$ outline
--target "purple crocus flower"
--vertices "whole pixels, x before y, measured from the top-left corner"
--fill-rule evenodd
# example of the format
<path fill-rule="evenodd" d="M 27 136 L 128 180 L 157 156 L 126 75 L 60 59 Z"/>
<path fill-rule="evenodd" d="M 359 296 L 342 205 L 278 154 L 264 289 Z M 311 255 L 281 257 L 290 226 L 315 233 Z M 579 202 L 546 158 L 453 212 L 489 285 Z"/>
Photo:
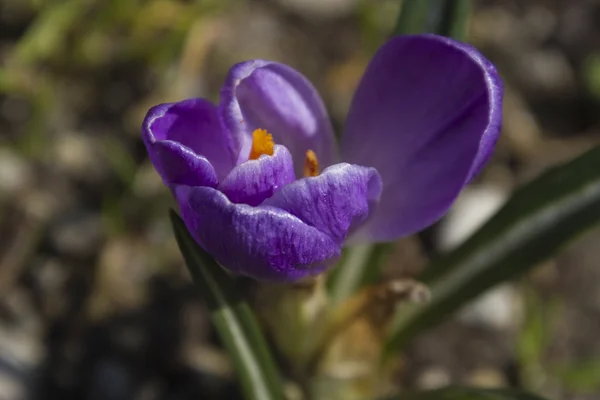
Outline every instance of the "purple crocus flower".
<path fill-rule="evenodd" d="M 158 105 L 149 111 L 143 124 L 143 138 L 151 160 L 164 182 L 174 193 L 186 225 L 196 241 L 222 265 L 233 272 L 262 280 L 291 281 L 319 273 L 337 261 L 344 243 L 391 241 L 423 229 L 443 216 L 461 190 L 478 172 L 490 156 L 499 134 L 502 111 L 502 84 L 493 65 L 471 46 L 435 35 L 395 36 L 380 48 L 370 63 L 354 96 L 339 147 L 336 143 L 330 121 L 322 101 L 311 83 L 298 72 L 283 64 L 261 60 L 248 61 L 233 66 L 221 90 L 220 103 L 215 105 L 204 99 L 191 99 L 176 103 Z"/>

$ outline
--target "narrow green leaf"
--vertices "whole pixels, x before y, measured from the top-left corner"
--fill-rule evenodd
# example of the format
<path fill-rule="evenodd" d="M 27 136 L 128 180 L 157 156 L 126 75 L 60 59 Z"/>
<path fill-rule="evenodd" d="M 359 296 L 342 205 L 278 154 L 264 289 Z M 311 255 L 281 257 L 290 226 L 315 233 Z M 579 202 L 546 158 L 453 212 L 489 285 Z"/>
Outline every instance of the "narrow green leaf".
<path fill-rule="evenodd" d="M 430 391 L 414 392 L 387 398 L 384 400 L 544 400 L 540 397 L 513 389 L 485 389 L 461 387 L 451 387 L 449 388 L 439 389 Z"/>
<path fill-rule="evenodd" d="M 399 349 L 418 333 L 436 323 L 453 311 L 494 285 L 515 277 L 557 253 L 567 243 L 600 221 L 600 147 L 588 152 L 565 165 L 553 168 L 529 184 L 517 191 L 508 203 L 486 224 L 465 243 L 450 253 L 433 261 L 419 279 L 430 286 L 432 297 L 429 303 L 419 306 L 411 306 L 399 311 L 393 324 L 389 341 L 386 346 L 384 353 L 388 355 Z"/>
<path fill-rule="evenodd" d="M 575 364 L 561 367 L 557 372 L 563 386 L 573 391 L 579 393 L 595 393 L 600 385 L 600 359 L 591 359 Z"/>
<path fill-rule="evenodd" d="M 431 11 L 430 12 L 431 7 L 437 4 L 441 0 L 403 0 L 394 32 L 395 35 L 404 34 L 413 34 L 427 32 L 434 32 L 438 29 L 428 30 L 427 27 L 431 25 L 430 19 Z"/>
<path fill-rule="evenodd" d="M 404 0 L 399 14 L 394 34 L 401 34 L 434 33 L 446 36 L 452 37 L 458 40 L 464 40 L 466 35 L 468 19 L 470 14 L 472 4 L 472 0 Z"/>
<path fill-rule="evenodd" d="M 65 37 L 69 30 L 73 25 L 89 7 L 87 2 L 79 0 L 69 0 L 48 6 L 42 11 L 25 34 L 19 41 L 14 51 L 15 63 L 20 64 L 30 65 L 42 59 L 46 59 L 54 54 L 59 53 L 66 43 Z"/>
<path fill-rule="evenodd" d="M 207 303 L 209 308 L 212 321 L 229 353 L 235 367 L 245 395 L 250 400 L 279 400 L 284 399 L 283 391 L 278 371 L 252 311 L 241 295 L 235 283 L 210 255 L 198 246 L 188 232 L 183 222 L 175 212 L 171 211 L 170 216 L 176 239 L 194 281 Z"/>
<path fill-rule="evenodd" d="M 382 266 L 387 256 L 393 248 L 393 243 L 382 243 L 380 244 L 369 244 L 354 246 L 345 250 L 341 262 L 332 272 L 327 283 L 330 299 L 333 305 L 338 304 L 349 297 L 360 288 L 366 285 L 371 284 L 376 282 Z"/>
<path fill-rule="evenodd" d="M 473 0 L 453 0 L 445 2 L 445 9 L 442 27 L 438 33 L 461 41 L 465 41 L 467 36 L 469 19 L 471 14 Z"/>

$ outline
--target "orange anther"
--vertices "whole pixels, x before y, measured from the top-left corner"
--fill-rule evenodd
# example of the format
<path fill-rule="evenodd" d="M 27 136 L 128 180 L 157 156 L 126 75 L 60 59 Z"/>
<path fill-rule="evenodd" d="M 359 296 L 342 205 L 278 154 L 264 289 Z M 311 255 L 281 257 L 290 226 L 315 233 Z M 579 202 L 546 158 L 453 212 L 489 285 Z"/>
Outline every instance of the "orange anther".
<path fill-rule="evenodd" d="M 250 160 L 254 160 L 259 158 L 263 154 L 269 155 L 273 155 L 274 149 L 274 143 L 272 135 L 263 129 L 256 129 L 253 133 L 253 137 L 252 146 L 249 157 Z"/>
<path fill-rule="evenodd" d="M 318 160 L 316 154 L 313 150 L 307 150 L 304 165 L 304 177 L 313 177 L 319 175 L 319 165 Z"/>

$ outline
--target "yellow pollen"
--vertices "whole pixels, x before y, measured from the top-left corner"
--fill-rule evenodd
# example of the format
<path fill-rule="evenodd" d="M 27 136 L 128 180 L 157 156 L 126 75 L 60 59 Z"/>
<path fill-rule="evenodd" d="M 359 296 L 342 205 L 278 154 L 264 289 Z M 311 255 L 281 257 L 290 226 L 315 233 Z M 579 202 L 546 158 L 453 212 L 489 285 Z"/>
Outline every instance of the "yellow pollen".
<path fill-rule="evenodd" d="M 316 154 L 313 150 L 307 150 L 304 165 L 304 177 L 313 177 L 319 175 L 319 165 L 318 160 Z"/>
<path fill-rule="evenodd" d="M 269 155 L 273 155 L 274 149 L 274 143 L 272 135 L 263 129 L 256 129 L 253 133 L 253 137 L 252 146 L 249 157 L 250 160 L 254 160 L 259 158 L 263 154 Z"/>

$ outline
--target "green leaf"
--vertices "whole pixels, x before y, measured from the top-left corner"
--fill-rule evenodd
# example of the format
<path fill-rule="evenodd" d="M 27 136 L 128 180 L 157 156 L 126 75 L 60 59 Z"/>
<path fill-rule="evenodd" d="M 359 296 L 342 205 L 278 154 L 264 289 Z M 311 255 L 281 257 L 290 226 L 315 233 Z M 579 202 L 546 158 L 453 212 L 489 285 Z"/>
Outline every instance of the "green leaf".
<path fill-rule="evenodd" d="M 367 244 L 354 246 L 350 248 L 345 249 L 340 263 L 332 272 L 328 279 L 327 284 L 330 299 L 333 306 L 339 304 L 344 300 L 348 298 L 360 288 L 369 284 L 375 283 L 379 274 L 383 263 L 393 248 L 393 243 L 382 243 L 380 244 Z"/>
<path fill-rule="evenodd" d="M 588 359 L 571 365 L 567 365 L 559 368 L 557 372 L 563 386 L 570 390 L 579 394 L 586 393 L 595 393 L 600 385 L 600 359 Z"/>
<path fill-rule="evenodd" d="M 388 356 L 403 346 L 418 333 L 431 326 L 489 288 L 519 275 L 552 256 L 574 238 L 600 222 L 600 148 L 595 148 L 565 165 L 553 168 L 529 184 L 517 191 L 504 207 L 486 224 L 459 248 L 433 261 L 419 279 L 431 288 L 431 301 L 425 305 L 408 307 L 399 311 L 392 326 L 390 338 L 383 352 Z"/>
<path fill-rule="evenodd" d="M 450 387 L 431 391 L 413 392 L 393 397 L 386 398 L 385 400 L 544 400 L 540 397 L 512 389 L 484 389 L 460 387 Z"/>
<path fill-rule="evenodd" d="M 235 283 L 210 255 L 198 246 L 188 232 L 182 220 L 175 212 L 171 211 L 170 216 L 176 239 L 185 260 L 194 282 L 207 303 L 210 311 L 211 319 L 228 351 L 236 369 L 238 376 L 247 399 L 258 400 L 279 400 L 284 399 L 283 390 L 278 372 L 261 331 L 251 310 L 240 294 L 240 290 Z"/>
<path fill-rule="evenodd" d="M 65 38 L 72 26 L 81 18 L 83 13 L 89 8 L 87 2 L 79 0 L 70 0 L 47 6 L 39 15 L 24 35 L 19 41 L 14 51 L 15 62 L 18 64 L 30 65 L 40 60 L 44 60 L 60 52 L 68 42 Z"/>
<path fill-rule="evenodd" d="M 472 4 L 472 0 L 404 0 L 399 15 L 394 34 L 401 34 L 434 33 L 446 36 L 452 37 L 458 40 L 464 40 L 466 35 L 468 19 L 470 14 Z"/>

